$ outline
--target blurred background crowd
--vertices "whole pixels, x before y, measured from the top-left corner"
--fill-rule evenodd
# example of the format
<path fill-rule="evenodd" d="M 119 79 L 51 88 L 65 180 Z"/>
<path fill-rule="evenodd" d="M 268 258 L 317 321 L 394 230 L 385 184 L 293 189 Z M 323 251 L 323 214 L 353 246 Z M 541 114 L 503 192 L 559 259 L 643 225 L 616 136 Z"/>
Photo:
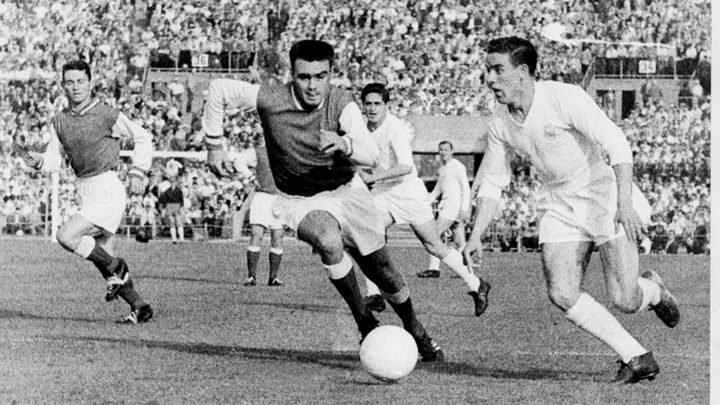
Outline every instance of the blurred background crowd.
<path fill-rule="evenodd" d="M 357 92 L 368 82 L 384 82 L 392 89 L 391 111 L 398 115 L 485 115 L 494 106 L 494 97 L 484 84 L 484 46 L 491 37 L 521 35 L 536 44 L 540 53 L 539 78 L 581 84 L 588 67 L 596 57 L 654 56 L 701 62 L 710 60 L 710 1 L 646 0 L 603 1 L 579 0 L 495 0 L 479 2 L 466 0 L 315 0 L 311 1 L 225 0 L 214 1 L 172 0 L 0 0 L 0 232 L 42 234 L 47 210 L 48 177 L 27 170 L 12 150 L 17 145 L 42 150 L 48 140 L 50 119 L 66 105 L 56 74 L 65 62 L 79 57 L 92 64 L 95 96 L 135 119 L 153 134 L 156 151 L 201 151 L 203 138 L 197 113 L 188 107 L 202 98 L 185 76 L 177 75 L 168 83 L 145 89 L 144 76 L 149 65 L 190 69 L 193 54 L 201 52 L 211 55 L 208 67 L 249 67 L 251 80 L 285 81 L 290 73 L 286 54 L 294 40 L 312 37 L 333 43 L 337 55 L 333 83 Z M 693 79 L 687 82 L 677 104 L 668 105 L 649 88 L 627 119 L 612 118 L 626 131 L 635 155 L 636 181 L 651 202 L 654 211 L 647 251 L 705 253 L 709 242 L 710 154 L 710 91 Z M 248 194 L 249 176 L 218 180 L 196 159 L 155 159 L 145 196 L 134 197 L 128 205 L 128 224 L 158 226 L 163 220 L 157 200 L 169 183 L 167 171 L 180 170 L 177 180 L 184 192 L 188 227 L 209 226 L 217 235 Z M 502 249 L 535 248 L 537 228 L 532 192 L 537 186 L 531 170 L 519 163 L 512 186 L 505 192 L 492 243 Z M 225 119 L 226 146 L 243 169 L 252 165 L 252 150 L 262 131 L 254 114 L 234 111 Z M 73 173 L 67 168 L 61 174 L 60 215 L 67 219 L 77 208 Z M 127 162 L 119 170 L 122 177 L 127 169 Z M 639 42 L 664 46 L 638 46 Z M 577 39 L 593 40 L 578 44 Z M 597 98 L 603 106 L 608 100 Z"/>

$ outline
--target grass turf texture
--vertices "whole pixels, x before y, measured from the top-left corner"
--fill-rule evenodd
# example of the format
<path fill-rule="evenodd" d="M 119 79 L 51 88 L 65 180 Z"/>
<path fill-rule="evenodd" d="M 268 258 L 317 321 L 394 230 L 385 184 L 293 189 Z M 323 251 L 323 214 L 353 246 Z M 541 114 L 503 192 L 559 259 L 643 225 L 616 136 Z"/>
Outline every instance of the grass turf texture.
<path fill-rule="evenodd" d="M 307 245 L 286 241 L 281 277 L 286 286 L 267 288 L 267 246 L 263 250 L 256 287 L 241 286 L 245 276 L 245 243 L 140 244 L 121 240 L 115 250 L 127 260 L 139 292 L 153 305 L 157 317 L 145 325 L 118 325 L 112 322 L 126 315 L 129 307 L 119 300 L 109 304 L 103 301 L 104 285 L 95 267 L 52 243 L 25 239 L 0 240 L 0 360 L 0 403 L 110 403 L 155 404 L 198 403 L 320 403 L 457 404 L 461 403 L 610 404 L 647 403 L 676 404 L 703 404 L 709 402 L 709 307 L 710 265 L 708 256 L 641 256 L 642 269 L 657 269 L 680 302 L 683 319 L 677 328 L 668 330 L 652 312 L 628 316 L 612 310 L 638 340 L 654 352 L 662 370 L 656 381 L 629 386 L 612 385 L 617 360 L 610 349 L 570 324 L 547 300 L 537 253 L 486 254 L 483 272 L 493 285 L 488 312 L 476 319 L 472 313 L 472 302 L 461 280 L 444 271 L 440 279 L 418 279 L 413 274 L 427 265 L 427 255 L 419 245 L 393 246 L 390 251 L 407 279 L 421 320 L 446 352 L 446 364 L 421 365 L 408 377 L 391 386 L 377 381 L 362 370 L 357 354 L 359 337 L 348 310 Z M 584 287 L 601 302 L 607 304 L 598 258 L 594 255 Z M 382 324 L 400 324 L 390 309 L 379 315 Z"/>

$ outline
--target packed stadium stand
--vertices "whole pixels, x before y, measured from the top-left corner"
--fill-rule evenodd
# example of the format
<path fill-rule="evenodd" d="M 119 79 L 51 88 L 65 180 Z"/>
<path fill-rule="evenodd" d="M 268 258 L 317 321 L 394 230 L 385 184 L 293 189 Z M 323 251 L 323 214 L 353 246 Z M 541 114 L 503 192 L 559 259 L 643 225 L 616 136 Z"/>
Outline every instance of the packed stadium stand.
<path fill-rule="evenodd" d="M 391 111 L 416 124 L 417 161 L 422 176 L 431 181 L 434 173 L 432 150 L 438 132 L 425 128 L 448 117 L 482 120 L 496 100 L 484 84 L 484 46 L 490 38 L 515 34 L 532 40 L 540 52 L 538 79 L 567 81 L 583 86 L 626 132 L 635 154 L 635 177 L 654 209 L 645 252 L 709 253 L 711 2 L 707 1 L 647 0 L 601 1 L 579 0 L 496 0 L 479 2 L 466 0 L 316 0 L 312 2 L 252 0 L 191 1 L 187 0 L 0 0 L 0 232 L 4 234 L 47 234 L 50 214 L 48 200 L 49 178 L 26 169 L 13 150 L 19 146 L 42 151 L 48 142 L 50 120 L 66 103 L 57 77 L 63 63 L 80 57 L 92 65 L 95 96 L 139 122 L 153 134 L 155 150 L 170 152 L 201 152 L 204 148 L 199 119 L 206 87 L 212 77 L 234 77 L 252 81 L 284 81 L 289 75 L 287 52 L 294 41 L 305 38 L 323 39 L 334 45 L 337 53 L 333 83 L 357 92 L 368 82 L 385 82 L 392 92 Z M 233 237 L 232 219 L 246 196 L 249 178 L 220 179 L 210 173 L 199 158 L 156 158 L 145 195 L 130 200 L 126 225 L 120 231 L 133 236 L 140 225 L 147 228 L 149 234 L 163 236 L 163 226 L 156 203 L 170 159 L 180 162 L 188 229 L 196 238 Z M 537 185 L 531 168 L 517 161 L 515 178 L 503 197 L 503 206 L 488 242 L 491 247 L 504 250 L 535 249 L 537 244 L 536 214 L 532 194 Z M 239 165 L 249 165 L 252 146 L 262 132 L 255 114 L 235 110 L 225 122 L 226 146 Z M 60 176 L 59 219 L 72 215 L 77 208 L 72 171 L 66 166 Z M 469 170 L 473 170 L 482 156 L 481 143 L 455 136 Z M 128 171 L 127 163 L 118 169 L 122 176 Z M 463 134 L 473 134 L 466 124 Z"/>

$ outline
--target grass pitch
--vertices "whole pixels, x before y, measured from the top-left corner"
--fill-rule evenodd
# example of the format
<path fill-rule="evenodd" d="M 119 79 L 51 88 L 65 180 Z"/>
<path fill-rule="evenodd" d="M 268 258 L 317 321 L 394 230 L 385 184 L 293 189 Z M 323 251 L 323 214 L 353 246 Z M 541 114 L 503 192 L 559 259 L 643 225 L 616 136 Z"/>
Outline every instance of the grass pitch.
<path fill-rule="evenodd" d="M 472 316 L 472 302 L 461 280 L 444 271 L 440 279 L 417 279 L 413 274 L 427 265 L 427 255 L 418 244 L 391 247 L 392 256 L 408 280 L 420 319 L 446 352 L 445 364 L 420 365 L 411 375 L 395 384 L 379 383 L 361 369 L 357 353 L 359 336 L 347 308 L 328 280 L 308 246 L 287 241 L 282 272 L 283 287 L 266 287 L 267 251 L 263 250 L 257 287 L 242 287 L 245 271 L 245 243 L 188 243 L 184 244 L 120 242 L 115 250 L 127 260 L 139 292 L 153 305 L 157 317 L 147 324 L 130 326 L 112 322 L 126 315 L 129 307 L 123 302 L 104 303 L 104 285 L 97 270 L 89 263 L 62 250 L 57 244 L 29 239 L 3 239 L 0 246 L 0 403 L 53 403 L 172 404 L 184 403 L 441 404 L 705 404 L 709 403 L 710 265 L 709 256 L 641 256 L 641 267 L 657 269 L 680 302 L 683 319 L 676 329 L 668 329 L 651 313 L 627 315 L 613 311 L 632 334 L 654 352 L 662 370 L 656 381 L 627 386 L 612 385 L 617 360 L 610 349 L 570 324 L 547 300 L 537 253 L 486 254 L 483 273 L 493 285 L 489 310 L 480 318 Z M 584 288 L 607 305 L 598 259 L 594 256 Z M 381 323 L 400 324 L 390 309 L 379 315 Z"/>

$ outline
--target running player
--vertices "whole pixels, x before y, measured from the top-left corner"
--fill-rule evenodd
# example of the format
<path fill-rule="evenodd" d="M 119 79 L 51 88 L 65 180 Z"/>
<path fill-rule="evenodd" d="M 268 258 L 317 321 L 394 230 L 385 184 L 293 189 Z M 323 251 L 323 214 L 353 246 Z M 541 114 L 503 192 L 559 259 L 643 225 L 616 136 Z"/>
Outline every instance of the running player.
<path fill-rule="evenodd" d="M 411 145 L 413 134 L 410 126 L 389 112 L 387 106 L 390 96 L 385 86 L 379 83 L 372 83 L 365 86 L 361 93 L 361 99 L 367 120 L 367 126 L 380 151 L 380 160 L 377 166 L 370 171 L 359 171 L 365 183 L 372 186 L 371 192 L 376 204 L 382 212 L 382 220 L 386 229 L 395 223 L 399 224 L 408 223 L 427 251 L 444 262 L 465 281 L 470 295 L 474 298 L 474 316 L 480 316 L 486 309 L 488 304 L 487 295 L 491 286 L 471 273 L 463 262 L 463 258 L 459 251 L 451 249 L 440 240 L 439 233 L 441 223 L 434 220 L 428 193 L 423 182 L 418 176 L 412 157 Z M 366 302 L 370 308 L 379 312 L 384 310 L 384 301 L 376 285 L 367 279 Z"/>
<path fill-rule="evenodd" d="M 353 262 L 345 250 L 349 250 L 364 274 L 379 286 L 385 297 L 416 341 L 423 361 L 442 361 L 443 352 L 427 333 L 416 316 L 407 284 L 391 261 L 384 243 L 384 229 L 368 189 L 356 172 L 356 165 L 375 166 L 379 153 L 367 130 L 361 111 L 348 92 L 330 85 L 335 50 L 328 43 L 315 40 L 301 40 L 290 48 L 291 82 L 283 85 L 257 85 L 235 80 L 217 79 L 210 83 L 203 119 L 210 168 L 219 175 L 227 175 L 232 166 L 221 146 L 223 108 L 228 107 L 256 109 L 263 128 L 269 163 L 275 183 L 280 192 L 272 210 L 283 224 L 297 231 L 298 238 L 310 244 L 319 255 L 331 281 L 348 305 L 363 337 L 378 325 L 378 321 L 366 307 L 353 270 Z"/>
<path fill-rule="evenodd" d="M 151 166 L 152 148 L 152 136 L 140 126 L 127 118 L 124 114 L 101 103 L 91 97 L 92 84 L 90 67 L 86 62 L 77 60 L 65 64 L 62 69 L 62 84 L 70 105 L 55 117 L 51 126 L 51 138 L 45 153 L 24 152 L 23 158 L 27 166 L 47 172 L 60 171 L 63 150 L 68 157 L 77 179 L 77 189 L 82 202 L 79 212 L 73 216 L 58 229 L 57 240 L 63 248 L 93 262 L 107 282 L 105 299 L 110 302 L 120 296 L 131 306 L 131 313 L 120 322 L 133 324 L 146 322 L 153 317 L 153 310 L 136 291 L 125 261 L 113 254 L 113 237 L 126 210 L 126 190 L 115 171 L 119 164 L 120 137 L 130 137 L 134 142 L 133 166 L 128 175 L 131 194 L 141 195 L 144 190 L 143 178 Z"/>
<path fill-rule="evenodd" d="M 564 83 L 534 80 L 538 54 L 530 41 L 516 37 L 492 39 L 487 48 L 487 83 L 499 103 L 490 119 L 487 149 L 476 179 L 479 185 L 477 213 L 473 230 L 465 250 L 466 260 L 479 261 L 482 250 L 481 236 L 494 217 L 502 189 L 509 184 L 511 173 L 509 164 L 513 154 L 518 154 L 532 162 L 543 185 L 538 199 L 539 221 L 539 241 L 542 246 L 541 260 L 550 300 L 565 313 L 568 320 L 610 346 L 622 359 L 615 381 L 622 383 L 635 383 L 644 379 L 652 379 L 659 373 L 659 367 L 652 354 L 630 335 L 606 308 L 580 288 L 592 251 L 596 247 L 600 255 L 608 292 L 617 308 L 624 312 L 635 313 L 650 308 L 669 327 L 675 327 L 680 319 L 677 303 L 655 271 L 647 271 L 640 275 L 636 242 L 642 234 L 642 223 L 639 213 L 649 218 L 649 205 L 632 181 L 632 156 L 630 147 L 622 130 L 607 117 L 582 88 Z M 609 166 L 604 156 L 609 155 Z"/>

